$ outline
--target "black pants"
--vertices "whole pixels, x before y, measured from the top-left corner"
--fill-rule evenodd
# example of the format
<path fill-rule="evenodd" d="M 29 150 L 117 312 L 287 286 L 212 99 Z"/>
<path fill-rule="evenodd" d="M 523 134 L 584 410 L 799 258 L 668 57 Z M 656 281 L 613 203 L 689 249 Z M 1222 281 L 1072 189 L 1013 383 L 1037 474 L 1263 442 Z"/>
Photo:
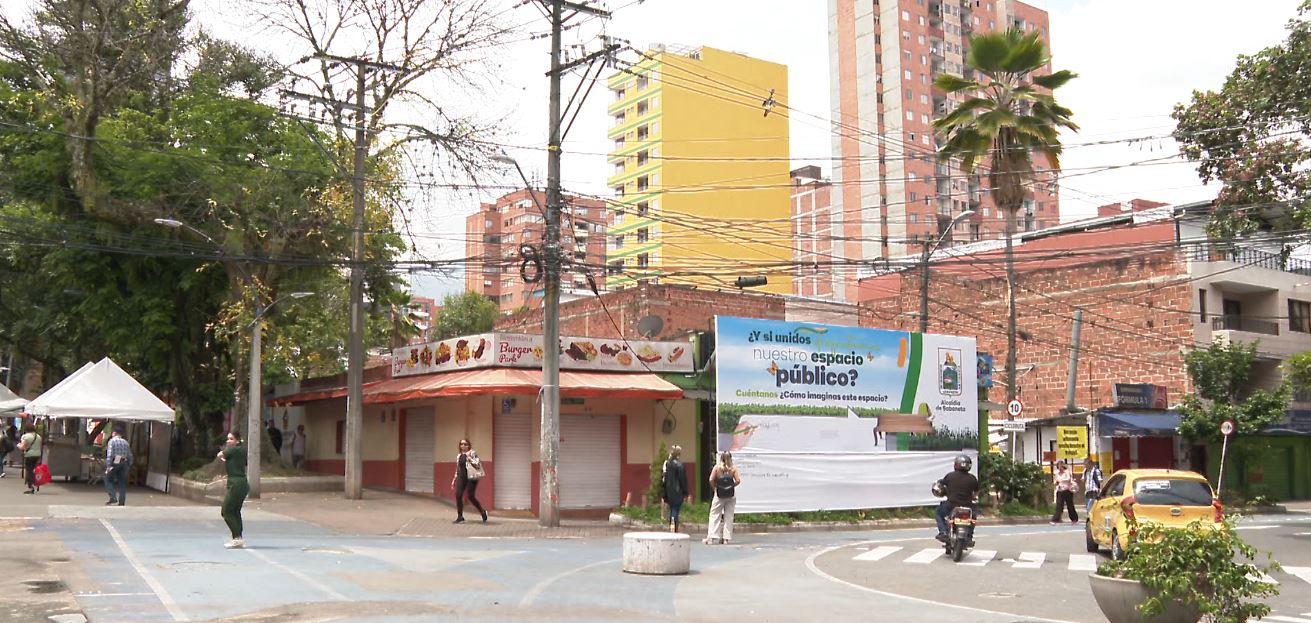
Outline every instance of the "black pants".
<path fill-rule="evenodd" d="M 1068 516 L 1072 522 L 1078 522 L 1078 517 L 1073 500 L 1074 491 L 1056 491 L 1056 508 L 1051 520 L 1053 522 L 1059 522 L 1061 513 L 1063 507 L 1068 510 Z"/>
<path fill-rule="evenodd" d="M 24 481 L 29 489 L 33 489 L 34 490 L 38 488 L 35 483 L 35 475 L 34 470 L 39 461 L 39 457 L 34 456 L 30 457 L 24 457 Z"/>
<path fill-rule="evenodd" d="M 476 497 L 476 490 L 480 480 L 457 479 L 455 494 L 457 513 L 458 518 L 464 518 L 464 501 L 466 494 L 470 503 L 479 511 L 480 515 L 485 514 L 484 509 Z"/>

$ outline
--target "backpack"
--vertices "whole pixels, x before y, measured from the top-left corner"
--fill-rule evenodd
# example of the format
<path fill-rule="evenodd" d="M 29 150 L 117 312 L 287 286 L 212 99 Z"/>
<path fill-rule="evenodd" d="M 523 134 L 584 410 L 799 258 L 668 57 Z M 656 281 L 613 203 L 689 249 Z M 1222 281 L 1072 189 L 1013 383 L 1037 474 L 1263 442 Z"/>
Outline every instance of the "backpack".
<path fill-rule="evenodd" d="M 11 441 L 7 435 L 0 433 L 0 460 L 8 453 L 14 449 Z"/>
<path fill-rule="evenodd" d="M 48 484 L 52 479 L 48 466 L 43 463 L 36 465 L 36 466 L 33 472 L 33 483 L 38 487 Z"/>
<path fill-rule="evenodd" d="M 731 473 L 725 472 L 719 475 L 714 481 L 716 496 L 720 498 L 730 498 L 734 497 L 735 486 L 734 478 Z"/>

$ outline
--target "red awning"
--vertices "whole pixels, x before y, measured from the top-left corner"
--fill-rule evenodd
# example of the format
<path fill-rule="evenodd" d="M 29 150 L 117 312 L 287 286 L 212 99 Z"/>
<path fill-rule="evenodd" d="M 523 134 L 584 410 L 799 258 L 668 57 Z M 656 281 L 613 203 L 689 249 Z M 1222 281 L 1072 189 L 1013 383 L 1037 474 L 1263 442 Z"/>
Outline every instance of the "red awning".
<path fill-rule="evenodd" d="M 335 387 L 318 390 L 310 390 L 284 396 L 276 397 L 267 401 L 268 406 L 293 406 L 315 401 L 346 397 L 347 393 L 347 387 Z M 371 387 L 376 386 L 383 381 L 376 381 L 364 384 L 363 389 L 367 393 Z"/>
<path fill-rule="evenodd" d="M 536 394 L 541 387 L 542 371 L 533 369 L 486 368 L 391 379 L 365 389 L 364 403 L 369 404 L 389 403 L 437 397 L 488 394 Z M 560 395 L 570 397 L 605 397 L 663 399 L 683 398 L 683 390 L 654 374 L 609 373 L 582 371 L 560 371 Z"/>

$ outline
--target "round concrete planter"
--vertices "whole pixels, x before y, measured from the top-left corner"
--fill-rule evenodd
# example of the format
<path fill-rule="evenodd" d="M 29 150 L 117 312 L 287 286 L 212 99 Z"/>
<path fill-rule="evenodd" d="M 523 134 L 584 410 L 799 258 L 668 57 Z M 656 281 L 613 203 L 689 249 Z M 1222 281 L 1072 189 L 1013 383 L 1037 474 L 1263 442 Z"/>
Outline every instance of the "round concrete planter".
<path fill-rule="evenodd" d="M 1096 602 L 1110 623 L 1196 623 L 1201 617 L 1196 605 L 1186 605 L 1176 602 L 1166 602 L 1164 612 L 1152 618 L 1145 618 L 1136 607 L 1151 596 L 1153 592 L 1137 580 L 1122 579 L 1091 574 L 1088 579 Z"/>

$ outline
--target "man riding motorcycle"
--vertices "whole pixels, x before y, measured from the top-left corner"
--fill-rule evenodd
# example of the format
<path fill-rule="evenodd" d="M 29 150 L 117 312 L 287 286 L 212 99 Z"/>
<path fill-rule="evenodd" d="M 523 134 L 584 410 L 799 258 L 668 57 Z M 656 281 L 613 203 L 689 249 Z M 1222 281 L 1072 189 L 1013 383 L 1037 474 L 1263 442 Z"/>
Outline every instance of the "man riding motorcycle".
<path fill-rule="evenodd" d="M 940 503 L 935 515 L 938 531 L 937 540 L 945 542 L 947 538 L 947 518 L 953 509 L 959 507 L 968 507 L 977 511 L 975 501 L 980 488 L 978 479 L 971 473 L 972 461 L 970 456 L 962 454 L 955 458 L 952 471 L 934 484 L 933 494 L 946 497 Z"/>

